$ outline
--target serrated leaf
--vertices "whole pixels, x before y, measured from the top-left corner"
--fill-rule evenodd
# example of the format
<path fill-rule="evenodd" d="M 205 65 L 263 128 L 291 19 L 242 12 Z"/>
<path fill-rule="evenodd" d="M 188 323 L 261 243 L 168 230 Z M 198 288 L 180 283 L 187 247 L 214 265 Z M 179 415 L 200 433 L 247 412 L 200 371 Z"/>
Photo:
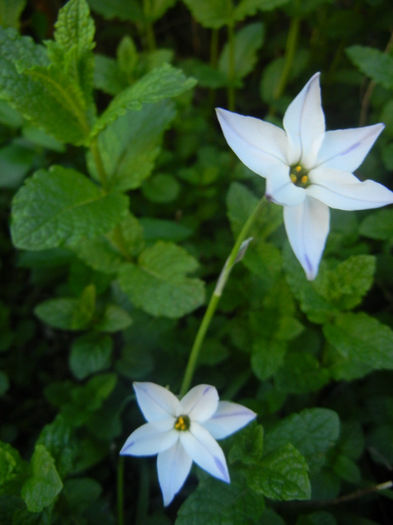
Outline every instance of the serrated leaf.
<path fill-rule="evenodd" d="M 285 392 L 299 394 L 315 391 L 320 389 L 329 382 L 330 374 L 328 370 L 322 367 L 319 361 L 312 355 L 306 352 L 302 349 L 301 351 L 291 352 L 287 352 L 283 365 L 275 374 L 274 379 L 275 385 L 281 390 Z"/>
<path fill-rule="evenodd" d="M 290 443 L 296 447 L 305 457 L 310 468 L 311 472 L 316 472 L 325 461 L 327 452 L 334 444 L 338 438 L 340 426 L 339 419 L 336 413 L 330 409 L 320 408 L 313 408 L 311 409 L 306 409 L 299 413 L 290 415 L 280 422 L 271 430 L 265 434 L 265 452 L 268 453 L 285 444 Z"/>
<path fill-rule="evenodd" d="M 0 28 L 0 95 L 5 99 L 28 120 L 38 127 L 42 128 L 62 142 L 69 142 L 75 144 L 83 143 L 89 131 L 89 124 L 85 106 L 85 102 L 78 87 L 61 68 L 51 65 L 43 47 L 35 44 L 29 37 L 20 37 L 14 30 L 4 30 Z M 45 111 L 41 110 L 45 103 Z"/>
<path fill-rule="evenodd" d="M 375 370 L 385 369 L 393 370 L 393 331 L 387 326 L 381 323 L 376 319 L 364 313 L 343 313 L 336 317 L 334 322 L 325 325 L 323 329 L 326 338 L 335 350 L 329 352 L 328 360 L 333 377 L 337 380 L 350 380 L 357 379 Z"/>
<path fill-rule="evenodd" d="M 254 423 L 246 426 L 241 432 L 236 434 L 231 438 L 232 444 L 228 457 L 229 462 L 232 463 L 239 461 L 245 464 L 253 465 L 261 459 L 263 450 L 263 438 L 264 434 L 262 426 Z"/>
<path fill-rule="evenodd" d="M 58 414 L 52 422 L 44 426 L 37 441 L 37 444 L 43 444 L 55 460 L 59 474 L 63 477 L 69 474 L 73 471 L 75 459 L 78 453 L 78 442 L 74 435 L 74 431 L 71 424 L 67 423 L 61 414 Z"/>
<path fill-rule="evenodd" d="M 116 95 L 127 87 L 128 83 L 124 73 L 120 70 L 117 62 L 112 58 L 96 53 L 94 55 L 94 84 L 95 88 L 111 95 Z"/>
<path fill-rule="evenodd" d="M 180 190 L 180 186 L 175 177 L 169 174 L 157 174 L 143 183 L 142 187 L 142 191 L 145 197 L 152 202 L 161 203 L 173 202 L 177 197 Z"/>
<path fill-rule="evenodd" d="M 288 443 L 267 454 L 248 474 L 247 481 L 251 488 L 256 491 L 273 500 L 286 501 L 295 499 L 300 500 L 309 499 L 311 496 L 311 487 L 308 475 L 308 466 L 306 460 L 294 446 Z"/>
<path fill-rule="evenodd" d="M 148 104 L 176 96 L 193 87 L 196 82 L 192 79 L 187 79 L 181 71 L 168 64 L 165 64 L 160 67 L 155 68 L 131 86 L 117 95 L 97 120 L 91 132 L 92 139 L 112 122 L 128 111 L 140 110 L 144 104 Z"/>
<path fill-rule="evenodd" d="M 386 53 L 381 52 L 377 49 L 365 46 L 355 45 L 346 49 L 347 54 L 353 63 L 366 75 L 372 78 L 377 83 L 388 89 L 393 88 L 393 57 Z"/>
<path fill-rule="evenodd" d="M 138 265 L 132 264 L 125 264 L 119 271 L 119 284 L 136 306 L 153 315 L 174 318 L 180 317 L 200 306 L 204 300 L 204 283 L 198 279 L 186 277 L 188 273 L 195 271 L 198 265 L 196 260 L 183 249 L 171 243 L 159 242 L 143 251 L 138 260 Z"/>
<path fill-rule="evenodd" d="M 56 497 L 62 489 L 63 485 L 56 468 L 53 458 L 43 444 L 37 444 L 31 459 L 31 475 L 23 484 L 21 493 L 22 497 L 25 502 L 27 507 L 30 512 L 40 512 L 45 508 L 52 504 Z"/>
<path fill-rule="evenodd" d="M 245 480 L 234 473 L 231 476 L 231 484 L 225 484 L 216 480 L 209 478 L 201 482 L 198 487 L 187 499 L 179 509 L 175 525 L 246 525 L 256 525 L 260 523 L 260 518 L 265 506 L 263 498 L 249 489 Z"/>
<path fill-rule="evenodd" d="M 77 379 L 83 379 L 89 375 L 109 367 L 112 350 L 112 340 L 110 336 L 91 333 L 88 333 L 76 339 L 71 346 L 70 363 L 71 370 Z"/>
<path fill-rule="evenodd" d="M 40 250 L 56 247 L 67 242 L 76 242 L 84 237 L 93 238 L 109 231 L 119 222 L 126 213 L 128 206 L 127 196 L 114 193 L 110 194 L 105 194 L 94 184 L 79 172 L 54 165 L 49 171 L 41 170 L 37 171 L 16 194 L 12 204 L 12 223 L 11 228 L 12 238 L 15 246 L 21 249 Z"/>
<path fill-rule="evenodd" d="M 231 78 L 230 53 L 229 48 L 229 42 L 224 48 L 220 57 L 218 66 L 220 71 L 225 74 L 229 82 L 234 82 L 239 85 L 241 79 L 252 71 L 257 60 L 257 51 L 262 45 L 264 37 L 264 27 L 262 23 L 253 23 L 244 27 L 235 34 L 234 41 L 234 57 L 233 70 L 234 78 Z"/>
<path fill-rule="evenodd" d="M 373 280 L 375 269 L 375 257 L 370 255 L 354 255 L 336 266 L 331 270 L 324 272 L 320 279 L 316 280 L 314 287 L 319 294 L 331 304 L 342 310 L 352 309 L 361 302 L 363 297 L 373 284 Z"/>
<path fill-rule="evenodd" d="M 175 116 L 174 105 L 166 100 L 155 104 L 145 104 L 139 112 L 129 111 L 105 129 L 98 137 L 98 146 L 104 167 L 107 174 L 109 187 L 123 191 L 140 187 L 142 183 L 150 174 L 153 169 L 155 160 L 159 152 L 163 133 Z M 90 169 L 97 179 L 95 168 L 90 157 L 89 161 Z"/>
<path fill-rule="evenodd" d="M 393 209 L 382 209 L 372 213 L 367 216 L 362 222 L 359 229 L 360 234 L 373 239 L 380 240 L 389 240 L 393 238 Z"/>
<path fill-rule="evenodd" d="M 76 46 L 78 58 L 94 47 L 94 37 L 95 29 L 93 20 L 90 16 L 89 8 L 86 0 L 69 0 L 59 12 L 58 18 L 55 27 L 54 37 L 56 41 L 64 50 L 68 51 L 71 47 Z"/>

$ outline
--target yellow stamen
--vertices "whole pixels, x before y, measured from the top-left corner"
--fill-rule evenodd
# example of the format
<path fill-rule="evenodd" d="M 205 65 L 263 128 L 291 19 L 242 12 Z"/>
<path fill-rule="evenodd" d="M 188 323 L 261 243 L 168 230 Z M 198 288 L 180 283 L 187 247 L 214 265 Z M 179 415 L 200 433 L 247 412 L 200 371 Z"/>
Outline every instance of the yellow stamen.
<path fill-rule="evenodd" d="M 181 431 L 186 431 L 189 429 L 190 425 L 190 421 L 188 416 L 184 415 L 185 416 L 179 416 L 176 420 L 174 427 L 176 430 Z"/>
<path fill-rule="evenodd" d="M 298 164 L 295 168 L 296 173 L 297 172 L 300 172 L 302 169 L 303 168 L 299 165 Z"/>
<path fill-rule="evenodd" d="M 300 180 L 302 184 L 306 184 L 308 181 L 308 177 L 307 175 L 303 175 Z"/>

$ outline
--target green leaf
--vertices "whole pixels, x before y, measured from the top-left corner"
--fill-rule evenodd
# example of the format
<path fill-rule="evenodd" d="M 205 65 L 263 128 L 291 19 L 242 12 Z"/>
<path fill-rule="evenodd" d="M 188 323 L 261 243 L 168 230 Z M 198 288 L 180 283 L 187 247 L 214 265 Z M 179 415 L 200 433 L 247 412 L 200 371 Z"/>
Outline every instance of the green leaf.
<path fill-rule="evenodd" d="M 388 89 L 393 88 L 393 57 L 376 49 L 365 46 L 355 45 L 346 49 L 347 54 L 351 60 L 361 71 L 363 73 L 371 78 L 377 83 Z"/>
<path fill-rule="evenodd" d="M 103 316 L 94 324 L 94 329 L 103 332 L 115 332 L 126 329 L 132 324 L 132 320 L 130 316 L 127 311 L 120 307 L 116 305 L 112 304 L 107 304 Z"/>
<path fill-rule="evenodd" d="M 338 525 L 333 515 L 325 511 L 317 511 L 309 514 L 300 516 L 296 521 L 296 525 Z M 367 525 L 367 524 L 359 522 L 359 525 Z"/>
<path fill-rule="evenodd" d="M 310 499 L 311 495 L 311 487 L 308 475 L 308 466 L 306 460 L 294 446 L 288 443 L 275 449 L 274 451 L 263 457 L 256 467 L 249 472 L 247 481 L 251 489 L 256 491 L 273 500 L 286 501 L 295 499 L 298 500 Z"/>
<path fill-rule="evenodd" d="M 262 339 L 259 341 L 254 341 L 253 346 L 253 351 L 251 359 L 251 367 L 256 376 L 262 381 L 266 380 L 274 374 L 279 368 L 283 362 L 287 347 L 287 343 L 284 341 L 280 341 L 275 339 L 269 340 Z"/>
<path fill-rule="evenodd" d="M 80 299 L 68 298 L 62 298 L 50 299 L 37 305 L 34 311 L 37 316 L 43 321 L 53 327 L 65 330 L 79 330 L 84 328 L 89 324 L 93 317 L 95 310 L 95 300 L 96 294 L 94 285 L 89 285 L 84 289 Z"/>
<path fill-rule="evenodd" d="M 143 230 L 143 236 L 146 241 L 153 242 L 160 240 L 166 241 L 179 242 L 186 240 L 192 235 L 192 230 L 183 224 L 178 222 L 167 220 L 145 217 L 140 220 Z"/>
<path fill-rule="evenodd" d="M 232 444 L 228 457 L 229 462 L 232 463 L 239 461 L 247 465 L 253 465 L 261 459 L 263 450 L 263 427 L 255 423 L 251 423 L 231 438 Z"/>
<path fill-rule="evenodd" d="M 227 0 L 183 0 L 192 13 L 194 19 L 206 28 L 217 29 L 232 22 L 233 15 L 228 7 L 228 3 Z"/>
<path fill-rule="evenodd" d="M 240 80 L 250 73 L 253 69 L 257 60 L 257 51 L 262 45 L 264 37 L 264 27 L 262 23 L 253 23 L 244 27 L 235 34 L 234 43 L 234 62 L 233 66 L 234 78 L 231 78 L 230 56 L 229 43 L 227 43 L 223 50 L 219 60 L 219 70 L 226 75 L 228 82 L 234 82 L 240 86 Z"/>
<path fill-rule="evenodd" d="M 93 20 L 90 16 L 89 8 L 86 0 L 69 0 L 59 12 L 59 16 L 55 25 L 55 31 L 54 36 L 56 41 L 64 50 L 68 52 L 75 46 L 79 58 L 94 47 L 94 37 L 95 29 Z"/>
<path fill-rule="evenodd" d="M 64 485 L 63 495 L 69 507 L 75 515 L 79 515 L 94 502 L 98 499 L 102 491 L 100 484 L 95 480 L 91 478 L 76 478 L 74 479 L 68 479 Z"/>
<path fill-rule="evenodd" d="M 117 95 L 98 119 L 95 124 L 91 133 L 91 137 L 95 136 L 120 116 L 124 114 L 128 110 L 140 110 L 143 104 L 153 103 L 165 99 L 177 96 L 191 88 L 195 85 L 194 79 L 187 79 L 181 70 L 175 68 L 169 64 L 165 64 L 160 67 L 155 68 L 131 86 Z"/>
<path fill-rule="evenodd" d="M 40 512 L 45 508 L 52 504 L 56 497 L 62 489 L 63 485 L 56 468 L 53 458 L 43 444 L 37 444 L 31 459 L 31 473 L 29 477 L 23 485 L 21 493 L 22 497 L 25 502 L 27 507 L 30 512 Z"/>
<path fill-rule="evenodd" d="M 128 207 L 128 200 L 126 196 L 118 194 L 105 194 L 94 184 L 79 172 L 54 165 L 49 171 L 41 170 L 37 171 L 15 195 L 12 205 L 12 223 L 11 228 L 12 238 L 15 246 L 21 249 L 40 250 L 56 247 L 66 242 L 75 242 L 85 237 L 89 239 L 111 230 L 124 216 Z"/>
<path fill-rule="evenodd" d="M 17 477 L 20 472 L 22 468 L 22 461 L 20 457 L 19 452 L 10 445 L 10 444 L 0 441 L 0 487 L 10 481 Z"/>
<path fill-rule="evenodd" d="M 38 127 L 43 129 L 62 142 L 69 142 L 75 144 L 80 144 L 84 142 L 89 129 L 84 98 L 75 82 L 71 81 L 71 76 L 55 65 L 50 65 L 44 47 L 34 44 L 29 37 L 20 37 L 14 30 L 4 30 L 0 28 L 0 96 L 6 100 L 28 120 Z M 46 111 L 41 111 L 44 103 Z"/>
<path fill-rule="evenodd" d="M 218 481 L 209 477 L 209 478 L 201 482 L 198 487 L 186 500 L 179 509 L 175 525 L 246 525 L 256 525 L 260 523 L 260 517 L 264 509 L 264 500 L 260 495 L 255 493 L 248 487 L 245 479 L 241 478 L 234 473 L 231 473 L 231 484 L 226 484 Z"/>
<path fill-rule="evenodd" d="M 129 260 L 140 253 L 144 245 L 142 228 L 138 220 L 129 212 L 122 221 L 111 232 L 104 236 L 90 240 L 83 239 L 82 241 L 72 246 L 72 248 L 79 257 L 87 264 L 96 270 L 102 272 L 112 274 L 116 273 L 124 262 Z"/>
<path fill-rule="evenodd" d="M 230 187 L 226 197 L 227 213 L 234 236 L 237 236 L 246 221 L 254 210 L 258 203 L 258 200 L 250 190 L 240 183 L 233 182 Z M 269 203 L 264 209 L 264 213 L 260 214 L 250 232 L 250 236 L 262 241 L 279 227 L 282 222 L 282 211 L 280 206 Z"/>
<path fill-rule="evenodd" d="M 138 265 L 132 264 L 124 264 L 119 273 L 119 284 L 135 305 L 154 316 L 163 316 L 171 318 L 180 317 L 192 311 L 204 302 L 204 283 L 198 279 L 186 277 L 188 273 L 195 271 L 198 265 L 197 261 L 183 249 L 171 243 L 158 242 L 154 245 L 144 250 L 138 259 Z"/>
<path fill-rule="evenodd" d="M 70 368 L 76 378 L 83 379 L 89 375 L 109 367 L 112 350 L 112 340 L 110 336 L 92 333 L 88 333 L 76 339 L 71 346 L 70 363 Z"/>
<path fill-rule="evenodd" d="M 122 71 L 120 71 L 118 63 L 112 58 L 96 53 L 94 55 L 94 87 L 102 91 L 111 95 L 116 95 L 125 88 L 127 87 L 128 83 Z"/>
<path fill-rule="evenodd" d="M 268 11 L 273 10 L 287 3 L 290 0 L 242 0 L 234 9 L 234 21 L 240 21 L 247 17 L 255 14 L 259 11 Z"/>
<path fill-rule="evenodd" d="M 17 28 L 19 25 L 19 19 L 26 5 L 27 0 L 14 0 L 11 2 L 8 0 L 0 0 L 0 25 L 3 27 L 12 27 Z"/>
<path fill-rule="evenodd" d="M 18 188 L 26 174 L 30 171 L 36 155 L 33 150 L 15 141 L 0 150 L 0 170 L 1 174 L 0 187 L 5 188 Z"/>
<path fill-rule="evenodd" d="M 197 80 L 199 86 L 215 89 L 225 86 L 227 82 L 226 76 L 220 71 L 219 71 L 210 65 L 196 58 L 190 58 L 182 62 L 182 67 L 185 72 L 193 77 Z"/>
<path fill-rule="evenodd" d="M 315 285 L 316 291 L 331 304 L 342 310 L 351 309 L 358 305 L 361 301 L 363 297 L 372 286 L 375 269 L 375 257 L 370 255 L 354 255 L 327 272 L 323 273 L 320 279 L 316 280 Z"/>
<path fill-rule="evenodd" d="M 159 153 L 163 134 L 175 116 L 174 105 L 166 100 L 155 104 L 145 104 L 139 112 L 129 111 L 105 129 L 98 137 L 98 146 L 110 187 L 123 191 L 140 187 L 143 181 L 149 176 L 153 169 L 155 160 Z M 89 157 L 90 171 L 98 178 L 91 157 Z"/>
<path fill-rule="evenodd" d="M 336 317 L 334 322 L 325 325 L 323 329 L 325 337 L 332 347 L 328 356 L 328 360 L 333 377 L 337 380 L 351 380 L 360 378 L 375 370 L 385 369 L 393 370 L 393 332 L 390 328 L 364 313 L 343 313 Z"/>
<path fill-rule="evenodd" d="M 88 420 L 92 413 L 100 409 L 103 403 L 111 393 L 116 385 L 117 377 L 115 373 L 108 373 L 97 375 L 90 379 L 87 383 L 82 386 L 75 387 L 71 390 L 69 399 L 62 403 L 61 409 L 61 413 L 67 423 L 75 427 L 82 425 Z"/>
<path fill-rule="evenodd" d="M 325 461 L 327 452 L 335 443 L 338 438 L 340 426 L 337 414 L 333 410 L 322 408 L 313 408 L 311 409 L 306 409 L 299 413 L 290 415 L 280 422 L 271 430 L 265 434 L 265 452 L 268 453 L 288 443 L 294 445 L 306 459 L 309 465 L 311 472 L 316 472 Z"/>
<path fill-rule="evenodd" d="M 176 179 L 172 175 L 166 174 L 157 174 L 146 181 L 142 186 L 142 191 L 145 197 L 152 202 L 161 203 L 173 202 L 177 197 L 180 190 L 180 186 Z"/>
<path fill-rule="evenodd" d="M 357 485 L 361 480 L 361 473 L 359 468 L 355 462 L 352 459 L 345 455 L 339 454 L 334 460 L 332 466 L 334 473 L 342 479 L 350 483 Z"/>
<path fill-rule="evenodd" d="M 177 0 L 151 0 L 150 5 L 149 11 L 148 11 L 147 15 L 150 20 L 155 21 L 159 19 L 164 15 L 167 10 L 175 4 Z"/>
<path fill-rule="evenodd" d="M 274 377 L 275 385 L 281 390 L 288 393 L 300 394 L 315 391 L 320 389 L 330 381 L 330 374 L 328 370 L 322 367 L 319 361 L 312 355 L 305 352 L 303 348 L 301 351 L 287 352 L 283 365 L 279 368 Z"/>
<path fill-rule="evenodd" d="M 52 422 L 44 426 L 36 443 L 39 444 L 44 445 L 56 461 L 56 465 L 60 475 L 63 477 L 73 472 L 75 460 L 78 453 L 78 442 L 74 435 L 74 431 L 72 425 L 66 422 L 64 418 L 61 414 L 58 414 Z"/>
<path fill-rule="evenodd" d="M 389 240 L 393 238 L 393 209 L 382 209 L 372 213 L 367 216 L 362 222 L 359 229 L 360 234 L 373 239 L 380 240 Z"/>
<path fill-rule="evenodd" d="M 108 0 L 89 0 L 89 3 L 92 9 L 107 19 L 118 18 L 125 21 L 131 20 L 132 21 L 144 21 L 143 12 L 139 3 L 135 0 L 111 0 L 109 3 Z"/>

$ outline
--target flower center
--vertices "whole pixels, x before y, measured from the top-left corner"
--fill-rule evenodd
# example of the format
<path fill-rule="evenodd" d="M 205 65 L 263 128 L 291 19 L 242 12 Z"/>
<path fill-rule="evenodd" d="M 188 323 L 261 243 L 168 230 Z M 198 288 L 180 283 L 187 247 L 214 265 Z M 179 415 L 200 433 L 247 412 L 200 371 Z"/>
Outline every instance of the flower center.
<path fill-rule="evenodd" d="M 190 427 L 190 418 L 186 415 L 181 415 L 179 416 L 178 416 L 174 425 L 174 429 L 178 431 L 188 431 Z"/>
<path fill-rule="evenodd" d="M 306 187 L 310 184 L 308 175 L 308 171 L 299 164 L 297 164 L 290 167 L 290 178 L 293 183 L 297 186 L 304 188 Z"/>

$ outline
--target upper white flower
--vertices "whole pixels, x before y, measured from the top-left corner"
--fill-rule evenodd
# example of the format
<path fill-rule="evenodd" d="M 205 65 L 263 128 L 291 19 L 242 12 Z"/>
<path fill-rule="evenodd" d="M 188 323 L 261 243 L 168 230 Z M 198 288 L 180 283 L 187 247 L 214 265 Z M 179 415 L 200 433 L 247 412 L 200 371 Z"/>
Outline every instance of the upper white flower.
<path fill-rule="evenodd" d="M 193 461 L 213 476 L 229 484 L 230 480 L 225 457 L 221 448 L 215 440 L 224 438 L 243 427 L 257 416 L 254 412 L 238 404 L 224 401 L 220 402 L 216 388 L 209 385 L 200 385 L 193 388 L 179 401 L 177 397 L 165 388 L 150 382 L 133 382 L 138 404 L 147 422 L 130 434 L 120 452 L 121 455 L 148 456 L 158 454 L 157 461 L 158 477 L 165 505 L 169 505 L 173 498 L 181 488 L 189 473 Z"/>
<path fill-rule="evenodd" d="M 243 163 L 254 172 L 266 178 L 266 197 L 284 206 L 284 221 L 289 241 L 295 254 L 305 271 L 308 279 L 315 279 L 329 229 L 329 207 L 345 210 L 357 210 L 380 207 L 393 202 L 393 193 L 381 184 L 370 180 L 362 182 L 352 173 L 360 165 L 383 128 L 383 123 L 359 128 L 331 131 L 325 131 L 325 119 L 321 104 L 319 73 L 316 73 L 286 109 L 283 121 L 284 130 L 268 122 L 217 108 L 217 116 L 228 144 Z"/>

